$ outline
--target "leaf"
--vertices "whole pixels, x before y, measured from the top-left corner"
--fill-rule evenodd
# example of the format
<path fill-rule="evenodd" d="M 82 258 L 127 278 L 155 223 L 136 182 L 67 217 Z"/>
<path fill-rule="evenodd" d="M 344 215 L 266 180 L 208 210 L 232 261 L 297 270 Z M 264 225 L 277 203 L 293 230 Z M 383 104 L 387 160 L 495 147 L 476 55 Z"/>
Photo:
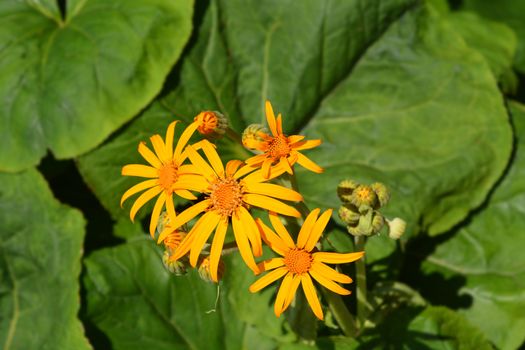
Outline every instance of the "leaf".
<path fill-rule="evenodd" d="M 151 133 L 162 133 L 173 118 L 189 120 L 201 110 L 220 110 L 228 117 L 234 129 L 240 132 L 246 124 L 263 121 L 263 101 L 269 97 L 276 111 L 283 112 L 286 131 L 305 133 L 311 138 L 323 138 L 323 146 L 304 153 L 327 169 L 323 176 L 298 170 L 299 184 L 307 205 L 337 208 L 340 204 L 335 192 L 338 182 L 348 176 L 364 182 L 382 181 L 393 190 L 392 206 L 386 211 L 389 216 L 401 216 L 409 222 L 409 234 L 425 229 L 436 235 L 453 226 L 482 202 L 506 165 L 511 149 L 511 132 L 502 98 L 490 69 L 480 54 L 469 48 L 444 20 L 409 1 L 376 1 L 367 3 L 326 1 L 261 3 L 211 2 L 196 36 L 197 40 L 181 63 L 180 82 L 171 93 L 154 105 L 121 133 L 102 147 L 81 158 L 79 165 L 82 175 L 114 217 L 125 214 L 118 206 L 118 197 L 137 180 L 121 178 L 120 169 L 124 164 L 141 161 L 134 148 Z M 218 146 L 224 157 L 246 157 L 243 148 L 230 142 L 225 152 L 224 142 Z"/>
<path fill-rule="evenodd" d="M 91 348 L 84 336 L 83 328 L 76 316 L 79 308 L 78 281 L 85 222 L 78 211 L 60 204 L 53 196 L 42 176 L 35 169 L 17 174 L 0 174 L 0 345 L 4 350 L 19 349 L 87 349 Z"/>
<path fill-rule="evenodd" d="M 86 261 L 87 274 L 84 282 L 87 290 L 88 316 L 110 339 L 114 349 L 168 349 L 179 348 L 202 349 L 236 349 L 245 348 L 274 349 L 277 339 L 286 340 L 282 335 L 281 322 L 276 321 L 272 308 L 268 307 L 273 291 L 256 294 L 249 293 L 248 286 L 256 279 L 238 257 L 227 259 L 226 266 L 227 272 L 225 280 L 221 283 L 219 305 L 215 312 L 209 312 L 214 308 L 217 292 L 216 285 L 202 281 L 194 269 L 188 275 L 179 277 L 169 274 L 162 264 L 160 251 L 153 242 L 145 240 L 136 240 L 113 248 L 103 249 L 92 254 Z"/>
<path fill-rule="evenodd" d="M 473 304 L 468 308 L 459 310 L 472 324 L 477 325 L 499 349 L 516 349 L 525 339 L 525 321 L 523 317 L 525 313 L 525 257 L 523 253 L 525 222 L 524 216 L 525 208 L 525 106 L 515 103 L 510 104 L 517 135 L 517 149 L 511 166 L 503 180 L 496 188 L 487 205 L 458 230 L 452 238 L 441 244 L 423 265 L 426 273 L 438 272 L 445 274 L 445 278 L 462 277 L 466 282 L 458 292 L 460 296 L 469 296 Z"/>
<path fill-rule="evenodd" d="M 506 24 L 514 30 L 518 39 L 518 43 L 517 52 L 514 61 L 515 66 L 518 71 L 525 74 L 525 1 L 504 0 L 495 2 L 494 1 L 474 0 L 466 0 L 462 2 L 462 8 L 468 10 L 477 12 L 481 15 L 489 19 L 502 22 Z"/>
<path fill-rule="evenodd" d="M 146 105 L 159 91 L 167 74 L 179 56 L 191 30 L 192 1 L 146 0 L 120 0 L 108 2 L 101 0 L 68 1 L 66 18 L 62 19 L 56 1 L 9 0 L 0 2 L 0 98 L 2 102 L 0 109 L 0 134 L 4 135 L 0 144 L 0 171 L 17 171 L 37 164 L 49 147 L 56 158 L 71 158 L 92 149 Z"/>

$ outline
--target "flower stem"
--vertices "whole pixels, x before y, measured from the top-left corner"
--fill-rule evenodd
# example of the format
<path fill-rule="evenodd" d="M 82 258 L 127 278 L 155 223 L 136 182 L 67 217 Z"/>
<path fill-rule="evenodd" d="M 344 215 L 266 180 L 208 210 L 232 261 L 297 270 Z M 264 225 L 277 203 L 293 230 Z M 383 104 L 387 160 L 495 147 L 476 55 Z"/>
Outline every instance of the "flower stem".
<path fill-rule="evenodd" d="M 355 262 L 356 270 L 357 303 L 357 312 L 358 326 L 362 332 L 367 315 L 368 311 L 367 290 L 366 268 L 365 261 L 365 256 Z M 366 242 L 366 236 L 354 236 L 354 246 L 356 252 L 360 251 L 364 251 Z"/>
<path fill-rule="evenodd" d="M 226 129 L 226 136 L 230 138 L 232 140 L 242 145 L 242 136 L 240 135 L 234 130 L 229 127 L 227 128 Z"/>

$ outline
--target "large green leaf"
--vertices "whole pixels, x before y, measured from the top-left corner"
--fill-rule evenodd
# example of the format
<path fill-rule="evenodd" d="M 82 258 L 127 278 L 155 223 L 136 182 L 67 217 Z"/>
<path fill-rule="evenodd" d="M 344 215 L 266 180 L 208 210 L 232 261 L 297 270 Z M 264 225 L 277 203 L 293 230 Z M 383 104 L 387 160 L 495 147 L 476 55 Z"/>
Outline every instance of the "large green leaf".
<path fill-rule="evenodd" d="M 502 22 L 508 24 L 516 32 L 518 39 L 518 46 L 515 58 L 515 66 L 521 73 L 525 73 L 525 2 L 513 0 L 487 1 L 485 0 L 464 0 L 462 5 L 464 9 L 476 11 L 480 14 L 487 18 Z"/>
<path fill-rule="evenodd" d="M 479 327 L 500 349 L 516 349 L 525 339 L 525 291 L 525 257 L 523 253 L 525 224 L 525 106 L 512 103 L 511 109 L 518 139 L 517 150 L 511 167 L 502 182 L 498 186 L 491 197 L 489 203 L 449 240 L 439 246 L 424 265 L 426 272 L 441 272 L 448 278 L 460 276 L 465 279 L 465 283 L 459 291 L 460 295 L 472 297 L 472 304 L 469 308 L 460 310 L 471 322 Z"/>
<path fill-rule="evenodd" d="M 256 279 L 237 256 L 227 260 L 225 280 L 221 282 L 219 303 L 216 311 L 210 312 L 214 307 L 218 291 L 215 285 L 201 280 L 194 269 L 187 276 L 177 277 L 167 272 L 162 263 L 160 251 L 153 242 L 143 239 L 127 243 L 115 248 L 101 250 L 95 253 L 86 260 L 87 274 L 85 281 L 88 297 L 88 316 L 110 339 L 114 349 L 171 349 L 175 348 L 204 349 L 273 349 L 278 340 L 287 340 L 282 334 L 282 319 L 276 319 L 269 304 L 273 293 L 270 289 L 262 293 L 250 294 L 247 287 Z"/>
<path fill-rule="evenodd" d="M 84 233 L 84 220 L 79 212 L 62 205 L 54 199 L 44 179 L 36 170 L 30 170 L 16 175 L 0 174 L 0 345 L 4 350 L 49 349 L 91 349 L 84 336 L 82 325 L 76 317 L 79 307 L 78 280 Z"/>
<path fill-rule="evenodd" d="M 299 171 L 299 181 L 308 206 L 339 207 L 335 189 L 341 178 L 352 177 L 366 182 L 383 181 L 393 188 L 393 205 L 387 213 L 403 216 L 409 221 L 409 231 L 415 232 L 422 228 L 434 233 L 442 232 L 463 219 L 470 210 L 480 204 L 505 167 L 511 150 L 511 133 L 502 99 L 491 71 L 481 55 L 467 46 L 446 21 L 409 1 L 377 1 L 284 2 L 239 4 L 235 1 L 213 2 L 208 7 L 194 45 L 182 61 L 179 84 L 171 94 L 153 106 L 110 142 L 80 160 L 81 173 L 107 208 L 116 216 L 123 212 L 118 206 L 118 197 L 137 180 L 120 177 L 120 169 L 123 164 L 140 161 L 135 146 L 153 132 L 163 133 L 172 118 L 189 119 L 203 109 L 219 110 L 229 117 L 234 128 L 241 131 L 246 124 L 263 120 L 263 101 L 268 98 L 273 102 L 275 110 L 283 112 L 287 132 L 300 129 L 311 137 L 321 137 L 325 144 L 307 154 L 326 168 L 325 174 L 320 175 Z M 227 157 L 243 155 L 242 148 L 229 144 Z"/>
<path fill-rule="evenodd" d="M 57 1 L 5 0 L 0 3 L 0 114 L 0 171 L 15 171 L 37 164 L 49 147 L 58 159 L 76 156 L 89 150 L 98 144 L 146 105 L 159 91 L 167 74 L 180 54 L 191 32 L 192 0 L 122 0 L 108 1 L 100 0 L 68 1 L 65 19 L 61 17 Z"/>

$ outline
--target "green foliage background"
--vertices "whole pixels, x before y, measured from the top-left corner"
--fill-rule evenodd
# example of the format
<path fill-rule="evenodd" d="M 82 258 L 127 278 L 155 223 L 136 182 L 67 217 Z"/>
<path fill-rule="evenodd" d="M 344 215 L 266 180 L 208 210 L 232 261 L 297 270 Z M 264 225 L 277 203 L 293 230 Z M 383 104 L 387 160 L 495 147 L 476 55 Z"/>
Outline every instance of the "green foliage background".
<path fill-rule="evenodd" d="M 0 4 L 0 310 L 0 345 L 4 349 L 368 349 L 523 349 L 525 337 L 525 18 L 525 6 L 520 0 L 486 1 L 351 0 L 304 1 L 176 0 L 3 0 Z M 299 344 L 284 317 L 275 318 L 271 306 L 274 291 L 271 287 L 256 295 L 247 291 L 254 278 L 235 255 L 229 257 L 216 311 L 217 286 L 201 281 L 194 271 L 183 277 L 170 276 L 161 263 L 161 251 L 149 238 L 139 220 L 133 225 L 119 204 L 120 195 L 135 182 L 119 175 L 123 164 L 141 162 L 135 147 L 153 133 L 162 133 L 173 118 L 189 122 L 200 110 L 220 110 L 239 133 L 249 124 L 263 121 L 263 104 L 267 98 L 284 117 L 285 131 L 323 139 L 323 145 L 307 154 L 327 170 L 321 175 L 298 171 L 299 185 L 309 207 L 336 208 L 340 205 L 334 189 L 341 179 L 349 177 L 367 183 L 381 181 L 392 189 L 392 200 L 385 213 L 408 221 L 407 233 L 396 243 L 383 234 L 369 239 L 367 257 L 371 295 L 379 295 L 385 285 L 404 286 L 408 299 L 377 319 L 377 325 L 355 339 L 343 337 L 334 322 L 319 324 L 316 344 Z M 354 249 L 342 223 L 335 217 L 328 236 L 340 252 Z M 249 154 L 239 145 L 225 139 L 218 144 L 226 158 L 245 158 Z"/>

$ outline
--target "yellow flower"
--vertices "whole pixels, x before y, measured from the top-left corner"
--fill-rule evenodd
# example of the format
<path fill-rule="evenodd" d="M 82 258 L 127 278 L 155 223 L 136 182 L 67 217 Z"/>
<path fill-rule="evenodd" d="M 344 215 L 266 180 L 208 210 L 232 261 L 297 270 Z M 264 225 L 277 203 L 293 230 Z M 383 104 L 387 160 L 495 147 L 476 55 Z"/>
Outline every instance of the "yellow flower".
<path fill-rule="evenodd" d="M 300 201 L 304 198 L 295 191 L 275 184 L 263 183 L 268 180 L 263 177 L 260 171 L 248 166 L 240 167 L 243 163 L 238 160 L 229 161 L 225 168 L 212 144 L 205 140 L 201 142 L 202 150 L 208 159 L 209 165 L 191 145 L 187 147 L 188 156 L 192 162 L 201 172 L 202 176 L 189 177 L 178 186 L 207 194 L 204 199 L 180 213 L 170 225 L 173 228 L 177 228 L 203 212 L 205 212 L 198 220 L 172 256 L 173 260 L 179 259 L 190 251 L 190 264 L 195 267 L 202 249 L 213 231 L 215 230 L 210 253 L 210 273 L 213 281 L 218 281 L 217 268 L 227 230 L 231 220 L 234 236 L 242 258 L 248 266 L 255 272 L 259 271 L 253 255 L 260 256 L 262 252 L 262 246 L 260 234 L 256 224 L 248 209 L 252 206 L 274 211 L 284 215 L 299 217 L 300 213 L 294 208 L 279 200 Z M 167 237 L 169 230 L 160 234 L 159 243 Z M 284 173 L 284 169 L 276 169 L 274 176 Z"/>
<path fill-rule="evenodd" d="M 257 222 L 264 240 L 280 257 L 267 260 L 259 264 L 259 268 L 263 271 L 273 270 L 249 286 L 249 290 L 253 293 L 257 292 L 271 283 L 284 276 L 283 280 L 279 289 L 274 306 L 274 312 L 278 318 L 287 308 L 294 298 L 297 288 L 301 284 L 309 304 L 315 315 L 322 320 L 323 314 L 311 277 L 329 290 L 342 295 L 347 295 L 351 292 L 336 283 L 352 283 L 352 278 L 338 272 L 325 264 L 339 264 L 352 262 L 362 257 L 364 252 L 349 253 L 345 254 L 315 251 L 315 247 L 331 216 L 332 210 L 326 210 L 318 219 L 319 209 L 315 209 L 306 218 L 299 233 L 296 245 L 276 214 L 270 212 L 270 220 L 277 233 L 275 233 L 258 218 Z"/>
<path fill-rule="evenodd" d="M 179 139 L 173 151 L 174 132 L 177 121 L 173 121 L 169 126 L 166 133 L 165 142 L 159 134 L 150 137 L 155 153 L 150 150 L 143 141 L 139 145 L 137 150 L 150 165 L 132 164 L 125 165 L 122 169 L 122 175 L 149 178 L 128 189 L 121 198 L 121 205 L 131 196 L 145 190 L 135 201 L 130 211 L 130 217 L 133 221 L 138 210 L 146 203 L 158 195 L 151 217 L 149 229 L 153 238 L 161 211 L 165 205 L 170 221 L 174 220 L 176 216 L 173 201 L 173 192 L 181 197 L 192 200 L 197 198 L 191 192 L 179 186 L 174 187 L 189 174 L 195 174 L 194 165 L 181 165 L 187 157 L 183 150 L 198 125 L 193 123 L 186 128 Z"/>
<path fill-rule="evenodd" d="M 256 155 L 248 159 L 246 163 L 253 166 L 260 166 L 265 177 L 268 178 L 272 171 L 272 166 L 279 163 L 289 174 L 293 174 L 292 166 L 297 162 L 307 169 L 317 173 L 322 173 L 323 169 L 298 151 L 314 148 L 321 144 L 321 140 L 303 140 L 305 136 L 299 135 L 294 135 L 288 136 L 282 133 L 282 118 L 280 113 L 276 119 L 270 102 L 266 100 L 266 116 L 269 128 L 270 128 L 272 135 L 261 132 L 257 133 L 264 140 L 260 141 L 253 139 L 246 139 L 244 143 L 246 147 L 263 152 L 262 154 Z"/>

